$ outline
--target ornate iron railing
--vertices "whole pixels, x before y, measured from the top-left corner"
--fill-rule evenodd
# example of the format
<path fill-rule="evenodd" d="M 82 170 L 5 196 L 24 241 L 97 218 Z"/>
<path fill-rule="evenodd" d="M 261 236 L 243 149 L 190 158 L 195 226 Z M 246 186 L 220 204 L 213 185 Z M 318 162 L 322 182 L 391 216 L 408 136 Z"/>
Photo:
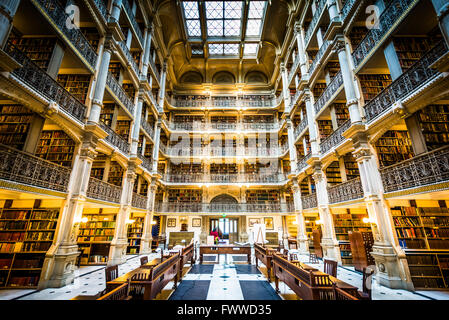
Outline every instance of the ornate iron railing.
<path fill-rule="evenodd" d="M 101 15 L 104 19 L 106 21 L 108 21 L 108 12 L 103 0 L 93 0 L 93 2 L 97 8 Z"/>
<path fill-rule="evenodd" d="M 132 9 L 130 5 L 129 4 L 128 0 L 122 0 L 122 3 L 127 15 L 128 16 L 134 30 L 138 39 L 142 45 L 143 47 L 144 45 L 143 36 L 139 26 L 132 11 Z"/>
<path fill-rule="evenodd" d="M 153 57 L 150 57 L 149 62 L 150 66 L 153 71 L 156 78 L 159 83 L 160 80 L 160 74 L 157 68 L 155 63 L 152 58 Z"/>
<path fill-rule="evenodd" d="M 303 170 L 302 169 L 306 168 L 308 164 L 307 165 L 307 160 L 310 159 L 311 155 L 311 153 L 309 153 L 297 161 L 297 171 L 298 173 Z"/>
<path fill-rule="evenodd" d="M 317 199 L 316 192 L 308 195 L 305 195 L 301 197 L 303 210 L 304 209 L 315 208 L 317 207 Z"/>
<path fill-rule="evenodd" d="M 304 44 L 305 42 L 305 47 L 307 47 L 309 41 L 317 24 L 325 6 L 327 2 L 327 0 L 320 0 L 317 4 L 316 10 L 313 16 L 304 38 L 305 38 Z"/>
<path fill-rule="evenodd" d="M 298 124 L 299 125 L 295 127 L 294 131 L 294 135 L 295 139 L 302 133 L 307 126 L 308 124 L 307 118 L 305 118 Z"/>
<path fill-rule="evenodd" d="M 147 207 L 147 197 L 133 192 L 132 199 L 132 207 L 137 208 L 146 209 Z"/>
<path fill-rule="evenodd" d="M 101 128 L 105 130 L 108 134 L 108 135 L 104 140 L 110 143 L 114 146 L 121 150 L 126 156 L 129 152 L 129 143 L 122 137 L 113 130 L 108 126 L 102 122 L 100 120 L 99 124 Z"/>
<path fill-rule="evenodd" d="M 355 4 L 360 2 L 360 0 L 346 0 L 340 13 L 342 22 L 345 22 L 345 20 L 348 16 L 349 12 L 351 11 Z"/>
<path fill-rule="evenodd" d="M 67 192 L 71 169 L 57 165 L 51 162 L 4 145 L 0 145 L 0 179 L 31 185 L 37 187 L 54 190 L 62 192 Z"/>
<path fill-rule="evenodd" d="M 127 60 L 127 61 L 131 66 L 133 70 L 138 77 L 140 77 L 140 73 L 138 65 L 134 59 L 134 58 L 126 45 L 126 40 L 122 41 L 119 41 L 118 44 Z"/>
<path fill-rule="evenodd" d="M 39 10 L 43 11 L 44 15 L 52 20 L 52 24 L 56 26 L 64 35 L 71 43 L 74 47 L 86 61 L 93 70 L 96 64 L 97 59 L 97 55 L 95 51 L 91 46 L 89 42 L 80 30 L 76 28 L 69 28 L 70 26 L 66 21 L 71 21 L 69 16 L 65 12 L 65 11 L 61 6 L 59 0 L 32 0 L 35 6 L 39 7 Z"/>
<path fill-rule="evenodd" d="M 321 61 L 322 58 L 324 54 L 328 48 L 331 42 L 332 41 L 326 40 L 324 42 L 318 51 L 312 63 L 310 64 L 308 72 L 310 77 L 312 75 L 314 71 Z"/>
<path fill-rule="evenodd" d="M 92 177 L 90 177 L 89 180 L 87 191 L 86 193 L 87 197 L 95 199 L 107 201 L 109 202 L 120 203 L 122 188 L 118 186 L 108 183 Z"/>
<path fill-rule="evenodd" d="M 106 84 L 113 93 L 117 98 L 125 107 L 130 113 L 132 116 L 134 113 L 134 104 L 128 96 L 127 94 L 121 86 L 110 72 L 108 72 L 106 83 Z"/>
<path fill-rule="evenodd" d="M 282 173 L 264 174 L 214 174 L 192 173 L 187 172 L 182 174 L 164 174 L 163 181 L 171 183 L 239 183 L 281 183 L 287 180 L 286 176 Z"/>
<path fill-rule="evenodd" d="M 298 52 L 295 57 L 295 59 L 290 71 L 288 75 L 288 84 L 290 84 L 293 78 L 296 73 L 296 70 L 300 62 L 300 56 L 299 52 Z"/>
<path fill-rule="evenodd" d="M 257 213 L 288 213 L 292 206 L 287 206 L 287 204 L 275 203 L 266 204 L 250 203 L 238 203 L 234 204 L 224 203 L 165 203 L 156 203 L 155 211 L 159 213 L 234 213 L 248 212 Z"/>
<path fill-rule="evenodd" d="M 443 182 L 449 181 L 449 145 L 435 150 L 384 168 L 380 170 L 385 193 L 401 190 Z"/>
<path fill-rule="evenodd" d="M 352 200 L 362 199 L 364 195 L 360 177 L 353 179 L 327 188 L 328 190 L 329 203 L 335 203 Z"/>
<path fill-rule="evenodd" d="M 154 138 L 154 131 L 150 124 L 148 122 L 143 119 L 141 119 L 141 126 L 152 139 Z"/>
<path fill-rule="evenodd" d="M 277 129 L 279 129 L 279 125 L 276 123 L 262 123 L 264 122 L 256 123 L 206 123 L 197 121 L 195 122 L 166 122 L 167 127 L 172 130 L 193 131 L 215 130 L 224 131 L 232 131 L 241 130 L 250 131 L 248 130 L 257 131 L 267 131 Z"/>
<path fill-rule="evenodd" d="M 279 147 L 279 146 L 272 148 L 268 144 L 266 148 L 236 148 L 216 147 L 212 148 L 207 146 L 202 148 L 200 147 L 196 148 L 188 147 L 186 148 L 181 145 L 166 146 L 161 144 L 160 148 L 163 153 L 168 156 L 183 157 L 195 156 L 199 156 L 224 157 L 234 157 L 239 156 L 243 157 L 248 156 L 254 156 L 278 157 L 286 152 L 285 146 Z"/>
<path fill-rule="evenodd" d="M 143 161 L 141 165 L 150 172 L 152 171 L 152 166 L 151 159 L 149 159 L 143 155 L 139 152 L 138 154 L 138 158 Z"/>
<path fill-rule="evenodd" d="M 326 104 L 329 100 L 338 90 L 340 88 L 343 86 L 343 79 L 341 71 L 339 71 L 334 77 L 326 88 L 318 99 L 314 105 L 315 112 L 318 114 L 320 111 Z"/>
<path fill-rule="evenodd" d="M 444 41 L 442 41 L 429 51 L 418 61 L 414 64 L 399 77 L 364 106 L 367 123 L 371 122 L 382 114 L 387 110 L 391 108 L 393 104 L 421 86 L 440 73 L 429 66 L 436 61 L 447 52 L 448 48 Z"/>
<path fill-rule="evenodd" d="M 174 96 L 176 97 L 166 97 L 169 104 L 175 107 L 182 108 L 209 108 L 213 107 L 222 108 L 231 108 L 240 107 L 244 108 L 267 107 L 276 107 L 280 103 L 279 98 L 272 97 L 268 98 L 261 97 L 258 99 L 238 98 L 234 96 L 220 97 L 198 96 L 192 99 L 186 99 Z"/>
<path fill-rule="evenodd" d="M 22 65 L 22 67 L 13 71 L 13 74 L 25 83 L 30 86 L 35 90 L 48 99 L 56 103 L 65 111 L 70 115 L 79 121 L 84 122 L 86 107 L 63 87 L 43 70 L 38 67 L 32 60 L 28 58 L 26 54 L 22 52 L 10 43 L 8 43 L 5 50 L 9 55 Z"/>
<path fill-rule="evenodd" d="M 320 144 L 320 148 L 321 152 L 323 155 L 332 148 L 337 146 L 343 141 L 347 139 L 341 134 L 345 131 L 351 126 L 351 121 L 350 119 L 345 122 L 331 134 L 323 140 Z"/>
<path fill-rule="evenodd" d="M 368 31 L 366 35 L 355 49 L 352 55 L 354 62 L 354 67 L 357 68 L 360 64 L 370 53 L 372 49 L 382 41 L 382 39 L 398 21 L 403 15 L 406 10 L 410 10 L 415 3 L 419 2 L 416 0 L 392 0 L 388 6 L 383 11 L 379 18 L 379 28 L 374 28 Z"/>

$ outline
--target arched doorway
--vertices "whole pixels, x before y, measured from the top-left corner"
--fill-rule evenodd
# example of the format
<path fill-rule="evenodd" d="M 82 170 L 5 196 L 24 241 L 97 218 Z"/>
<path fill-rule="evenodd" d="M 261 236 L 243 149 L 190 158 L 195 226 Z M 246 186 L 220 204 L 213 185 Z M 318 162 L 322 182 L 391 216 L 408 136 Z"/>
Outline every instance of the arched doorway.
<path fill-rule="evenodd" d="M 239 219 L 236 217 L 211 217 L 210 222 L 210 228 L 209 232 L 214 230 L 218 231 L 219 238 L 226 243 L 232 244 L 238 241 L 238 225 Z M 210 204 L 238 204 L 237 199 L 227 194 L 221 194 L 211 199 Z M 228 212 L 224 212 L 221 214 L 225 214 Z"/>

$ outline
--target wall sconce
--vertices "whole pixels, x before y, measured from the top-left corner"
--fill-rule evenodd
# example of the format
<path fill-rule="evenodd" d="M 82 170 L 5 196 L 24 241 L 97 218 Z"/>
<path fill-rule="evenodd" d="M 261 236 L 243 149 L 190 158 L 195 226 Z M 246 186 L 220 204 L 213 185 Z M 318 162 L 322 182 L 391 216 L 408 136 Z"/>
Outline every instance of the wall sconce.
<path fill-rule="evenodd" d="M 316 223 L 318 225 L 322 224 L 324 223 L 320 220 L 316 220 L 315 224 Z"/>
<path fill-rule="evenodd" d="M 369 224 L 368 223 L 376 224 L 376 221 L 374 219 L 368 218 L 366 218 L 366 217 L 362 219 L 363 223 Z"/>
<path fill-rule="evenodd" d="M 309 220 L 305 220 L 305 224 L 309 224 L 311 222 Z"/>
<path fill-rule="evenodd" d="M 88 218 L 86 217 L 79 217 L 74 219 L 74 223 L 78 224 L 80 223 L 84 223 L 88 222 Z"/>
<path fill-rule="evenodd" d="M 135 222 L 135 220 L 131 219 L 126 219 L 125 224 L 131 224 Z"/>
<path fill-rule="evenodd" d="M 295 220 L 293 220 L 292 223 L 294 225 L 298 225 L 298 222 Z"/>
<path fill-rule="evenodd" d="M 157 223 L 154 219 L 151 223 L 151 225 L 153 225 L 157 224 Z"/>

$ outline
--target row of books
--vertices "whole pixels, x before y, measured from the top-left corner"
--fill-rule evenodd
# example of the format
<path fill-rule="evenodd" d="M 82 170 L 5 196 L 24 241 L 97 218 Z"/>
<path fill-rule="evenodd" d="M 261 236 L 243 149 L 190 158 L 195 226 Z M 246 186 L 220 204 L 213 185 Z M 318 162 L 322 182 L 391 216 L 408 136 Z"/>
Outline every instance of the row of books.
<path fill-rule="evenodd" d="M 114 228 L 115 226 L 115 221 L 89 221 L 85 223 L 81 223 L 80 228 Z"/>
<path fill-rule="evenodd" d="M 393 217 L 393 220 L 396 227 L 402 227 L 407 226 L 405 227 L 421 226 L 421 224 L 418 219 L 419 218 L 400 217 Z"/>
<path fill-rule="evenodd" d="M 96 237 L 88 236 L 79 236 L 78 238 L 78 242 L 88 242 L 95 241 L 112 241 L 113 237 L 114 236 L 94 236 Z"/>
<path fill-rule="evenodd" d="M 79 231 L 79 235 L 81 236 L 85 236 L 92 235 L 90 236 L 97 235 L 114 235 L 114 229 L 82 229 Z"/>
<path fill-rule="evenodd" d="M 28 232 L 26 236 L 25 240 L 42 241 L 52 241 L 54 236 L 54 232 Z"/>
<path fill-rule="evenodd" d="M 420 228 L 397 228 L 396 230 L 398 238 L 419 238 L 424 237 L 424 234 Z"/>

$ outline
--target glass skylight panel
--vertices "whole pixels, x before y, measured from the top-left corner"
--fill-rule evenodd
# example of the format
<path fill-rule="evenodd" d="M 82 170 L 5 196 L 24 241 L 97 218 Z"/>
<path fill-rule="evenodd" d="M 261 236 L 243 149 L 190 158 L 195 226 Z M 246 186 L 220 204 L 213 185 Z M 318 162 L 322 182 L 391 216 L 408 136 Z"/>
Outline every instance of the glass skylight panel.
<path fill-rule="evenodd" d="M 242 2 L 240 1 L 225 1 L 224 4 L 224 11 L 225 15 L 224 18 L 227 19 L 241 19 L 242 15 Z"/>
<path fill-rule="evenodd" d="M 223 36 L 223 20 L 207 20 L 207 32 L 208 36 Z"/>
<path fill-rule="evenodd" d="M 199 19 L 198 3 L 195 1 L 185 1 L 183 2 L 185 17 L 187 19 Z"/>
<path fill-rule="evenodd" d="M 200 37 L 201 35 L 201 24 L 199 19 L 200 17 L 198 6 L 198 2 L 196 1 L 183 1 L 184 14 L 186 21 L 187 33 L 189 37 Z"/>
<path fill-rule="evenodd" d="M 241 21 L 239 20 L 224 20 L 225 24 L 224 32 L 224 36 L 238 36 L 240 35 L 240 31 Z"/>
<path fill-rule="evenodd" d="M 251 1 L 249 5 L 248 18 L 249 19 L 262 19 L 263 17 L 264 10 L 266 1 Z"/>
<path fill-rule="evenodd" d="M 223 19 L 223 8 L 224 3 L 221 1 L 206 1 L 206 19 Z"/>
<path fill-rule="evenodd" d="M 223 53 L 223 44 L 218 44 L 210 43 L 208 44 L 209 54 L 212 55 L 222 55 Z"/>
<path fill-rule="evenodd" d="M 244 55 L 255 55 L 257 51 L 258 44 L 256 43 L 245 43 L 244 46 Z"/>
<path fill-rule="evenodd" d="M 246 36 L 259 36 L 260 34 L 261 28 L 261 24 L 262 20 L 260 19 L 248 19 L 247 23 Z"/>
<path fill-rule="evenodd" d="M 239 53 L 239 44 L 237 44 L 225 43 L 223 49 L 223 54 L 226 55 L 238 55 Z"/>

